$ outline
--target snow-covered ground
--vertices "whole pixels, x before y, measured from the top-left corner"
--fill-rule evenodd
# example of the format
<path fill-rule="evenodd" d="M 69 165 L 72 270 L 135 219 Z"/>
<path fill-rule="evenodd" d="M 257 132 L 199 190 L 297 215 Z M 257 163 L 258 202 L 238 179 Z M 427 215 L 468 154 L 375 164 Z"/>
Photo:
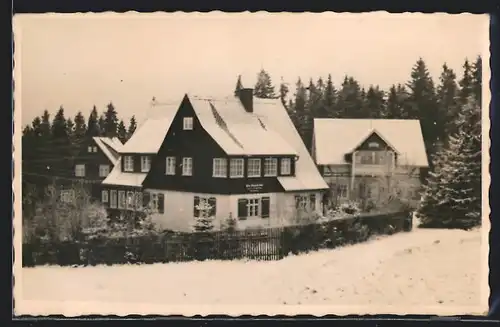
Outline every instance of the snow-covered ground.
<path fill-rule="evenodd" d="M 481 231 L 421 230 L 417 229 L 410 233 L 402 233 L 347 247 L 287 257 L 280 261 L 268 262 L 244 261 L 223 262 L 219 261 L 142 265 L 83 267 L 74 268 L 52 267 L 22 268 L 22 300 L 20 304 L 16 298 L 16 307 L 23 312 L 79 314 L 77 313 L 182 313 L 186 314 L 207 313 L 309 313 L 394 313 L 399 312 L 458 313 L 477 313 L 486 294 L 481 294 L 481 279 L 487 274 L 481 270 Z"/>

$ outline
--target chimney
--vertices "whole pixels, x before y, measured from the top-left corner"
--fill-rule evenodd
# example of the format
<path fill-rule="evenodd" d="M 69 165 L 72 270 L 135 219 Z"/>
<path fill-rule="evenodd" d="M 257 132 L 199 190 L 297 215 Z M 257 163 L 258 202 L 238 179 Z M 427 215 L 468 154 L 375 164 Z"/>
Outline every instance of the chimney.
<path fill-rule="evenodd" d="M 239 90 L 239 97 L 242 104 L 247 112 L 252 113 L 253 111 L 253 89 L 251 88 L 243 88 Z"/>

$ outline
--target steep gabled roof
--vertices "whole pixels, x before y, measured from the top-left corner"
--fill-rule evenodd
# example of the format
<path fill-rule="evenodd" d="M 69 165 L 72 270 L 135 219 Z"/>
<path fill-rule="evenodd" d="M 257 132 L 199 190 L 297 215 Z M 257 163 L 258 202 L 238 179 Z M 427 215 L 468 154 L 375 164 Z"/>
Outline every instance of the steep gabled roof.
<path fill-rule="evenodd" d="M 122 172 L 121 165 L 121 160 L 117 160 L 114 167 L 108 176 L 104 180 L 102 183 L 104 185 L 115 185 L 128 186 L 141 187 L 143 182 L 147 175 L 147 173 L 142 173 Z"/>
<path fill-rule="evenodd" d="M 119 155 L 118 154 L 120 151 L 122 146 L 123 146 L 121 142 L 118 138 L 100 137 L 94 137 L 92 138 L 96 144 L 106 156 L 113 164 L 119 159 Z"/>
<path fill-rule="evenodd" d="M 364 143 L 371 135 L 375 134 L 379 136 L 386 144 L 389 147 L 397 153 L 399 153 L 397 149 L 379 132 L 375 129 L 373 128 L 364 136 L 360 139 L 360 141 L 347 153 L 351 153 L 354 151 Z"/>
<path fill-rule="evenodd" d="M 314 119 L 314 135 L 315 159 L 317 164 L 322 165 L 326 165 L 345 164 L 345 154 L 350 153 L 375 130 L 379 135 L 399 153 L 400 162 L 406 164 L 421 167 L 428 167 L 428 160 L 419 120 L 381 119 Z"/>

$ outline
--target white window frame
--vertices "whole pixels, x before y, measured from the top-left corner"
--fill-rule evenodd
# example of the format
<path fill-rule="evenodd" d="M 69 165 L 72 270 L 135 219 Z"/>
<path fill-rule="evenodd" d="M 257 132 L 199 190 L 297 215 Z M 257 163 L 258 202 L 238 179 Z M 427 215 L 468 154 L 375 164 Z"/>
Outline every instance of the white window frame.
<path fill-rule="evenodd" d="M 166 175 L 175 175 L 176 171 L 176 157 L 172 157 L 172 156 L 170 157 L 166 157 Z"/>
<path fill-rule="evenodd" d="M 218 178 L 227 178 L 227 159 L 223 158 L 213 158 L 213 177 Z"/>
<path fill-rule="evenodd" d="M 120 209 L 125 209 L 126 207 L 127 200 L 126 197 L 126 192 L 122 190 L 121 190 L 119 191 L 118 192 L 118 204 L 117 208 Z"/>
<path fill-rule="evenodd" d="M 87 152 L 88 151 L 90 153 L 94 152 L 93 151 L 93 146 L 88 146 Z"/>
<path fill-rule="evenodd" d="M 118 206 L 118 197 L 117 190 L 110 190 L 110 208 L 117 208 Z"/>
<path fill-rule="evenodd" d="M 105 177 L 109 175 L 110 171 L 110 165 L 105 164 L 101 164 L 100 166 L 99 164 L 99 177 Z"/>
<path fill-rule="evenodd" d="M 269 176 L 277 176 L 278 172 L 278 159 L 276 158 L 265 158 L 264 161 L 264 176 L 268 177 Z"/>
<path fill-rule="evenodd" d="M 109 191 L 107 190 L 101 190 L 101 202 L 104 203 L 108 203 L 109 201 Z"/>
<path fill-rule="evenodd" d="M 135 192 L 131 191 L 127 191 L 126 198 L 126 209 L 134 209 L 135 205 Z"/>
<path fill-rule="evenodd" d="M 85 164 L 76 164 L 75 167 L 75 176 L 78 177 L 85 177 Z"/>
<path fill-rule="evenodd" d="M 125 172 L 133 172 L 134 170 L 134 160 L 133 156 L 129 155 L 125 155 L 123 161 L 124 168 L 123 166 Z"/>
<path fill-rule="evenodd" d="M 337 196 L 342 199 L 346 199 L 347 197 L 348 189 L 346 184 L 339 184 L 338 183 L 336 193 L 337 191 Z"/>
<path fill-rule="evenodd" d="M 296 203 L 296 209 L 308 210 L 309 197 L 306 195 L 302 194 L 298 194 L 299 200 L 298 206 Z"/>
<path fill-rule="evenodd" d="M 151 168 L 151 156 L 141 156 L 141 172 L 149 172 L 149 171 Z"/>
<path fill-rule="evenodd" d="M 159 208 L 159 198 L 157 193 L 150 193 L 150 209 L 154 212 L 158 212 Z"/>
<path fill-rule="evenodd" d="M 261 177 L 261 159 L 259 158 L 249 158 L 248 161 L 247 173 L 247 177 Z M 253 164 L 255 164 L 257 163 L 259 164 L 254 167 Z M 258 171 L 257 173 L 257 169 L 253 169 L 258 167 Z"/>
<path fill-rule="evenodd" d="M 259 198 L 247 198 L 247 218 L 256 218 L 261 216 L 261 199 Z"/>
<path fill-rule="evenodd" d="M 193 161 L 192 157 L 183 157 L 182 166 L 182 176 L 192 176 Z"/>
<path fill-rule="evenodd" d="M 61 190 L 59 195 L 60 201 L 60 202 L 65 203 L 72 203 L 74 198 L 74 191 L 72 190 Z"/>
<path fill-rule="evenodd" d="M 97 153 L 97 146 L 93 146 L 93 149 L 92 149 L 94 153 Z"/>
<path fill-rule="evenodd" d="M 193 117 L 184 117 L 183 120 L 183 130 L 193 130 Z"/>
<path fill-rule="evenodd" d="M 280 171 L 281 175 L 291 175 L 291 159 L 289 158 L 281 158 L 281 161 L 280 166 L 281 164 Z"/>
<path fill-rule="evenodd" d="M 230 159 L 230 177 L 233 178 L 243 178 L 244 176 L 244 159 L 242 158 L 234 158 Z"/>

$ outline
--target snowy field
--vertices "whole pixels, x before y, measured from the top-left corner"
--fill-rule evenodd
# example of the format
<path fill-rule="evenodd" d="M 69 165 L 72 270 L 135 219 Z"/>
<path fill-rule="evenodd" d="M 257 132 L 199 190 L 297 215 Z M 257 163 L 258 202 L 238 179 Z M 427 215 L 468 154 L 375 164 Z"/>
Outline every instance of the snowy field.
<path fill-rule="evenodd" d="M 417 229 L 410 233 L 402 233 L 369 241 L 365 243 L 331 250 L 323 250 L 308 254 L 287 257 L 280 261 L 270 262 L 243 261 L 223 262 L 217 261 L 145 265 L 107 266 L 68 268 L 48 266 L 22 269 L 22 310 L 36 310 L 42 302 L 51 313 L 64 313 L 71 315 L 79 312 L 92 313 L 133 312 L 150 313 L 182 313 L 185 308 L 193 314 L 198 311 L 221 313 L 222 305 L 244 311 L 252 305 L 270 309 L 280 305 L 279 313 L 286 313 L 287 306 L 295 308 L 293 312 L 310 312 L 312 308 L 321 308 L 323 313 L 352 312 L 402 312 L 455 313 L 467 313 L 476 312 L 481 303 L 481 281 L 484 275 L 481 270 L 481 231 L 421 230 Z"/>

